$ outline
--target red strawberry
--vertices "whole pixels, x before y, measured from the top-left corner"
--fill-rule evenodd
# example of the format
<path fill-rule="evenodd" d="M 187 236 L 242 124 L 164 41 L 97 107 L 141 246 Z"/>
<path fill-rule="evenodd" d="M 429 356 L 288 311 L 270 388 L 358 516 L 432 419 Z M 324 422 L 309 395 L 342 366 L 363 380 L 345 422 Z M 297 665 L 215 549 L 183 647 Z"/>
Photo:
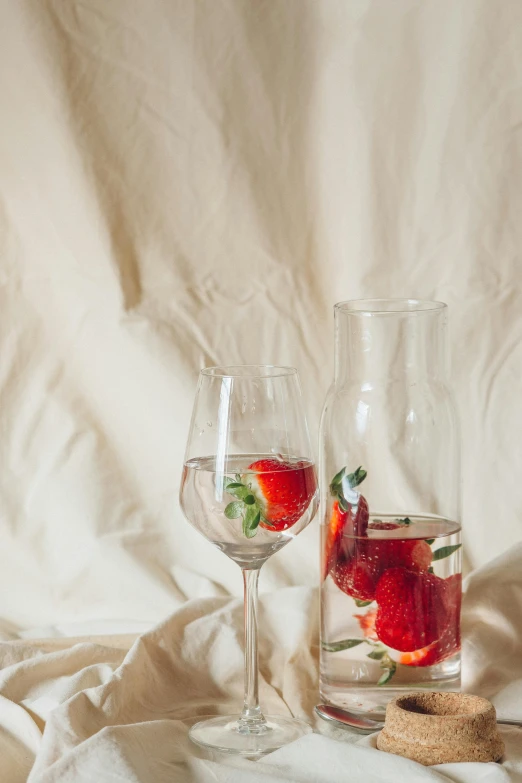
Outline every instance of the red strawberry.
<path fill-rule="evenodd" d="M 425 647 L 414 651 L 397 653 L 391 652 L 390 657 L 397 662 L 403 665 L 415 667 L 423 667 L 432 665 L 438 661 L 437 646 L 439 641 L 436 641 Z"/>
<path fill-rule="evenodd" d="M 353 547 L 354 530 L 365 531 L 368 523 L 369 513 L 367 500 L 360 494 L 354 516 L 353 507 L 349 506 L 348 511 L 343 511 L 338 500 L 333 502 L 325 550 L 323 578 L 327 576 L 338 561 L 346 559 L 350 555 Z"/>
<path fill-rule="evenodd" d="M 437 664 L 456 654 L 460 649 L 460 615 L 462 580 L 460 573 L 443 580 L 443 601 L 448 612 L 446 627 L 439 639 L 426 647 L 412 652 L 402 653 L 397 661 L 402 664 L 417 667 L 423 667 Z"/>
<path fill-rule="evenodd" d="M 366 477 L 366 472 L 360 467 L 351 474 L 346 474 L 346 468 L 344 468 L 335 476 L 330 485 L 330 491 L 335 499 L 332 506 L 324 552 L 323 579 L 327 576 L 340 558 L 348 555 L 348 537 L 343 542 L 343 537 L 365 536 L 369 518 L 369 510 L 367 500 L 359 493 L 354 490 Z"/>
<path fill-rule="evenodd" d="M 332 572 L 332 577 L 336 585 L 345 593 L 360 601 L 370 601 L 374 599 L 375 595 L 375 588 L 380 576 L 380 567 L 379 563 L 371 559 L 358 555 L 337 562 Z"/>
<path fill-rule="evenodd" d="M 323 576 L 323 580 L 327 577 L 330 571 L 337 561 L 339 549 L 342 539 L 343 532 L 348 518 L 348 512 L 342 511 L 337 500 L 333 502 L 332 511 L 329 523 L 324 553 Z"/>
<path fill-rule="evenodd" d="M 399 524 L 391 522 L 386 522 L 379 520 L 374 520 L 368 524 L 368 529 L 373 530 L 389 530 L 398 529 L 401 527 Z"/>
<path fill-rule="evenodd" d="M 401 567 L 418 572 L 427 571 L 432 561 L 432 552 L 426 541 L 402 539 L 364 539 L 354 541 L 354 550 L 352 554 L 343 560 L 338 561 L 332 574 L 334 581 L 342 591 L 359 600 L 374 600 L 376 587 L 383 573 L 387 570 L 394 567 Z M 378 523 L 385 526 L 394 523 Z M 387 527 L 382 529 L 394 529 Z"/>
<path fill-rule="evenodd" d="M 352 520 L 353 528 L 353 535 L 361 537 L 366 535 L 369 518 L 369 509 L 367 499 L 359 493 L 357 503 L 358 504 L 350 506 L 349 514 Z"/>
<path fill-rule="evenodd" d="M 457 632 L 457 628 L 451 624 L 449 624 L 440 639 L 422 649 L 410 652 L 404 652 L 399 655 L 398 662 L 404 665 L 415 667 L 425 667 L 435 665 L 442 662 L 456 654 L 460 649 L 460 636 Z"/>
<path fill-rule="evenodd" d="M 445 589 L 444 596 L 444 600 L 449 613 L 456 624 L 460 626 L 460 616 L 462 596 L 462 574 L 454 574 L 444 580 Z"/>
<path fill-rule="evenodd" d="M 253 475 L 249 475 L 245 478 L 260 507 L 263 519 L 260 523 L 260 527 L 277 532 L 288 529 L 302 517 L 316 491 L 317 486 L 314 466 L 304 461 L 290 463 L 273 458 L 259 460 L 249 465 L 248 471 L 254 471 Z"/>
<path fill-rule="evenodd" d="M 397 540 L 399 546 L 392 548 L 389 558 L 389 562 L 393 562 L 393 565 L 401 566 L 411 570 L 420 572 L 427 571 L 431 565 L 432 561 L 432 551 L 429 545 L 423 540 L 407 540 Z M 394 542 L 385 542 L 388 543 L 396 543 Z"/>
<path fill-rule="evenodd" d="M 439 639 L 448 625 L 449 617 L 444 580 L 430 573 L 417 573 L 405 568 L 395 567 L 384 572 L 377 585 L 375 592 L 375 598 L 378 604 L 378 610 L 376 620 L 376 631 L 380 640 L 393 649 L 405 652 L 414 651 L 427 646 Z"/>
<path fill-rule="evenodd" d="M 352 615 L 358 622 L 364 637 L 374 641 L 378 641 L 378 637 L 375 630 L 375 622 L 377 611 L 377 609 L 370 609 L 365 613 L 360 615 L 358 614 Z"/>
<path fill-rule="evenodd" d="M 371 523 L 370 521 L 369 527 L 374 530 L 390 530 L 403 528 L 408 527 L 412 524 L 412 520 L 408 517 L 406 517 L 401 519 L 397 518 L 395 522 L 386 522 L 379 519 L 374 519 Z"/>

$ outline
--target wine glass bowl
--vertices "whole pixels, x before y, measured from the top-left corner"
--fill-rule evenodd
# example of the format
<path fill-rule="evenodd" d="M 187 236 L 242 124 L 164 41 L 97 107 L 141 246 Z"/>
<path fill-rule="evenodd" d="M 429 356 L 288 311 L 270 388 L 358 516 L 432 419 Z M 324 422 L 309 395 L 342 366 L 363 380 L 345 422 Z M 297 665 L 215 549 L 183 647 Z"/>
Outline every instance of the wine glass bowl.
<path fill-rule="evenodd" d="M 246 454 L 229 456 L 219 470 L 215 457 L 206 457 L 189 460 L 184 465 L 181 493 L 181 505 L 186 517 L 194 527 L 223 552 L 241 566 L 250 567 L 263 562 L 286 545 L 308 525 L 317 510 L 317 485 L 313 463 L 295 457 L 270 454 Z M 281 495 L 281 489 L 287 489 L 288 503 L 266 503 L 264 492 L 271 484 L 275 495 Z M 255 528 L 256 515 L 259 511 L 259 519 Z"/>
<path fill-rule="evenodd" d="M 186 518 L 200 533 L 240 566 L 243 573 L 245 593 L 245 695 L 243 711 L 239 718 L 228 716 L 200 722 L 191 729 L 190 736 L 198 744 L 222 751 L 250 756 L 262 755 L 311 731 L 307 724 L 289 717 L 264 718 L 259 706 L 257 691 L 257 584 L 260 568 L 268 558 L 287 544 L 308 525 L 315 515 L 318 504 L 317 482 L 297 372 L 294 368 L 262 365 L 205 368 L 200 374 L 188 439 L 180 493 L 180 504 Z"/>

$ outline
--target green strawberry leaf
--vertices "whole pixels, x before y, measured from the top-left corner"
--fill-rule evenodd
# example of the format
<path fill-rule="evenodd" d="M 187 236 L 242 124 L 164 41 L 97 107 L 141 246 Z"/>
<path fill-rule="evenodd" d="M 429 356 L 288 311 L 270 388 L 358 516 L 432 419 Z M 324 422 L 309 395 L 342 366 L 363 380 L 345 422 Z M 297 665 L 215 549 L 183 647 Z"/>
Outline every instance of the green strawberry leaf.
<path fill-rule="evenodd" d="M 240 474 L 236 473 L 235 476 L 235 481 L 238 483 L 242 483 L 242 476 Z"/>
<path fill-rule="evenodd" d="M 260 512 L 255 510 L 255 508 L 251 506 L 248 506 L 243 518 L 243 523 L 242 527 L 243 533 L 247 539 L 253 538 L 257 533 L 257 529 L 259 524 L 260 518 Z"/>
<path fill-rule="evenodd" d="M 250 527 L 254 524 L 254 521 L 258 516 L 257 523 L 258 524 L 260 520 L 260 513 L 258 508 L 256 508 L 255 504 L 249 504 L 245 510 L 245 516 Z"/>
<path fill-rule="evenodd" d="M 357 486 L 363 482 L 367 475 L 367 471 L 362 468 L 360 465 L 355 471 L 347 476 L 349 484 L 352 489 Z"/>
<path fill-rule="evenodd" d="M 240 481 L 241 475 L 235 474 L 235 481 L 227 477 L 223 477 L 223 486 L 225 491 L 237 499 L 226 506 L 224 512 L 226 517 L 230 519 L 236 519 L 242 516 L 242 525 L 243 533 L 248 539 L 256 536 L 257 528 L 261 520 L 261 513 L 258 502 L 250 487 Z"/>
<path fill-rule="evenodd" d="M 251 528 L 245 523 L 245 519 L 243 517 L 243 533 L 245 537 L 249 539 L 255 537 L 257 530 L 256 528 Z"/>
<path fill-rule="evenodd" d="M 434 574 L 434 569 L 431 565 L 428 569 L 428 573 Z"/>
<path fill-rule="evenodd" d="M 360 608 L 368 606 L 374 602 L 372 601 L 365 601 L 357 599 L 354 599 L 355 603 L 358 608 Z"/>
<path fill-rule="evenodd" d="M 338 495 L 338 500 L 339 506 L 342 511 L 346 512 L 350 509 L 349 508 L 348 504 L 342 495 Z"/>
<path fill-rule="evenodd" d="M 390 657 L 386 650 L 384 652 L 381 659 L 381 668 L 383 669 L 383 673 L 379 679 L 377 683 L 378 686 L 382 686 L 389 682 L 395 673 L 397 668 L 396 664 Z"/>
<path fill-rule="evenodd" d="M 408 517 L 396 520 L 399 524 L 407 526 L 412 524 L 412 520 Z"/>
<path fill-rule="evenodd" d="M 243 504 L 239 501 L 234 501 L 225 506 L 224 512 L 225 516 L 229 519 L 236 519 L 242 516 Z"/>
<path fill-rule="evenodd" d="M 388 683 L 391 679 L 395 673 L 395 669 L 384 669 L 383 673 L 379 679 L 377 683 L 378 686 L 382 686 Z"/>
<path fill-rule="evenodd" d="M 374 660 L 381 660 L 386 653 L 386 651 L 384 650 L 374 650 L 366 655 L 368 657 Z"/>
<path fill-rule="evenodd" d="M 457 543 L 456 545 L 452 545 L 444 547 L 438 549 L 433 552 L 433 561 L 437 561 L 445 558 L 449 556 L 458 550 L 462 545 Z"/>
<path fill-rule="evenodd" d="M 249 488 L 241 483 L 233 482 L 228 484 L 226 488 L 226 492 L 235 497 L 243 501 L 246 497 L 251 496 L 251 492 Z"/>
<path fill-rule="evenodd" d="M 435 539 L 426 539 L 425 541 L 427 544 L 431 546 L 434 543 Z"/>
<path fill-rule="evenodd" d="M 244 517 L 244 527 L 251 531 L 255 531 L 259 524 L 261 516 L 260 512 L 256 505 L 248 505 L 245 512 Z"/>
<path fill-rule="evenodd" d="M 343 485 L 346 480 L 351 489 L 357 486 L 365 479 L 367 473 L 360 465 L 353 473 L 346 475 L 347 468 L 343 467 L 333 478 L 330 484 L 330 494 L 337 499 L 340 509 L 344 512 L 348 512 L 352 504 L 346 500 Z"/>
<path fill-rule="evenodd" d="M 348 639 L 333 643 L 322 642 L 322 650 L 329 652 L 335 652 L 347 650 L 359 645 L 366 641 L 363 639 Z"/>
<path fill-rule="evenodd" d="M 342 484 L 342 480 L 344 476 L 346 471 L 346 467 L 343 467 L 333 478 L 330 484 L 330 488 L 332 492 L 332 494 L 336 494 Z"/>

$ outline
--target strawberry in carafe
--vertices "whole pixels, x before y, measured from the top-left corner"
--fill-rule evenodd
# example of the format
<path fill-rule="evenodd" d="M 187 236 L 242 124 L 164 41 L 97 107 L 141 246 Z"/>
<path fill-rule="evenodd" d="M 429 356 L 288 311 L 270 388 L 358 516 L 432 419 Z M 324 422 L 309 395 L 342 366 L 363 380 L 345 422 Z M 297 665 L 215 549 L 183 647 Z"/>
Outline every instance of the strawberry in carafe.
<path fill-rule="evenodd" d="M 439 689 L 447 682 L 452 683 L 460 666 L 460 614 L 461 592 L 460 556 L 460 527 L 449 520 L 432 517 L 373 517 L 366 500 L 356 488 L 366 478 L 367 472 L 359 467 L 353 474 L 344 469 L 334 477 L 330 485 L 331 504 L 328 524 L 323 527 L 323 545 L 321 689 L 324 700 L 359 710 L 376 710 L 383 704 L 382 688 L 408 689 L 436 682 Z"/>

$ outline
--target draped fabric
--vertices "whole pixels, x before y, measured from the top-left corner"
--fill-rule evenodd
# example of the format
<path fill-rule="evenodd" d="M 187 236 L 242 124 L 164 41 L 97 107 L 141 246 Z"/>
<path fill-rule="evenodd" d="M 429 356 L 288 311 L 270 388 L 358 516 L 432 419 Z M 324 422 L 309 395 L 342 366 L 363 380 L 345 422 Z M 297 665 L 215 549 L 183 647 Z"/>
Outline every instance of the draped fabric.
<path fill-rule="evenodd" d="M 468 570 L 509 548 L 522 532 L 521 370 L 522 366 L 521 246 L 522 4 L 515 0 L 156 0 L 3 0 L 0 4 L 0 459 L 0 616 L 4 638 L 55 627 L 74 634 L 77 623 L 127 621 L 138 626 L 160 620 L 189 598 L 240 592 L 238 568 L 199 536 L 182 517 L 177 500 L 185 442 L 198 368 L 207 364 L 271 362 L 296 365 L 301 373 L 311 431 L 315 440 L 322 402 L 333 372 L 333 302 L 360 296 L 438 298 L 450 304 L 453 381 L 462 419 L 465 550 Z M 261 589 L 317 583 L 317 525 L 264 566 Z"/>
<path fill-rule="evenodd" d="M 376 750 L 376 734 L 363 738 L 351 730 L 338 729 L 314 716 L 313 706 L 317 701 L 318 625 L 316 588 L 291 587 L 263 595 L 260 604 L 261 635 L 260 654 L 260 700 L 266 714 L 295 715 L 312 723 L 315 732 L 255 762 L 199 749 L 187 738 L 188 727 L 204 714 L 236 714 L 242 705 L 242 600 L 223 597 L 190 600 L 157 627 L 133 641 L 128 634 L 70 640 L 52 639 L 0 644 L 0 779 L 9 783 L 190 783 L 382 783 L 397 781 L 412 783 L 516 783 L 522 782 L 522 728 L 499 727 L 507 750 L 501 763 L 454 763 L 428 767 Z M 478 570 L 469 577 L 463 610 L 463 689 L 491 698 L 500 717 L 522 719 L 522 571 L 520 567 L 522 545 Z"/>

